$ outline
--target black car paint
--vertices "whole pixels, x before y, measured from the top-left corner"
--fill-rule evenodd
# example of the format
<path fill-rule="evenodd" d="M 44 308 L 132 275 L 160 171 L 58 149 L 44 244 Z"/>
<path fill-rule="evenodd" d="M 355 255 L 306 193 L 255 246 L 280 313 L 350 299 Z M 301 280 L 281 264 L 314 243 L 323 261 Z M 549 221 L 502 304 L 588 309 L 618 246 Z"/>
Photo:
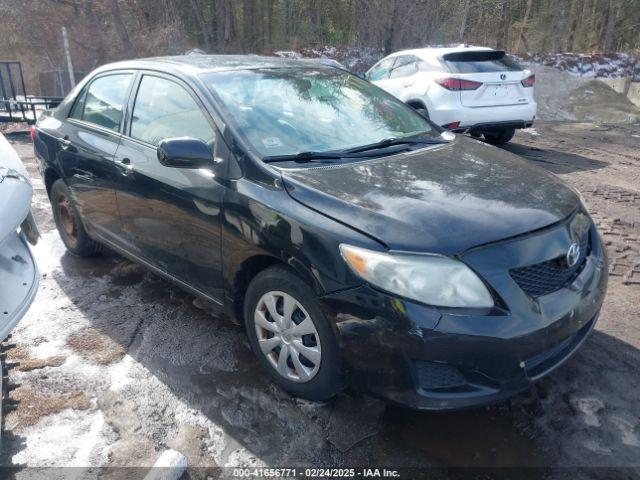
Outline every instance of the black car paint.
<path fill-rule="evenodd" d="M 172 59 L 150 59 L 104 67 L 78 85 L 53 114 L 38 121 L 35 147 L 47 188 L 57 176 L 67 183 L 86 223 L 88 234 L 198 295 L 211 300 L 230 315 L 239 315 L 245 285 L 259 269 L 277 262 L 290 265 L 313 286 L 339 340 L 349 382 L 386 399 L 419 408 L 447 409 L 495 401 L 526 387 L 535 376 L 528 376 L 520 363 L 547 352 L 596 318 L 606 290 L 606 257 L 593 226 L 593 246 L 588 265 L 572 285 L 538 300 L 527 297 L 508 275 L 508 268 L 538 262 L 566 252 L 570 219 L 584 214 L 577 195 L 553 176 L 504 151 L 461 137 L 449 144 L 430 146 L 374 160 L 355 161 L 344 166 L 266 164 L 226 125 L 216 101 L 192 71 L 199 66 L 206 68 L 206 59 L 192 59 L 190 66 Z M 338 252 L 340 242 L 371 249 L 439 253 L 459 257 L 481 276 L 492 292 L 497 307 L 482 310 L 437 308 L 387 294 L 363 283 L 348 267 Z M 218 134 L 210 172 L 161 166 L 155 148 L 126 136 L 136 85 L 143 72 L 167 76 L 187 86 L 198 99 Z M 67 118 L 76 95 L 91 78 L 115 71 L 135 71 L 119 133 Z M 455 365 L 470 382 L 465 389 L 446 392 L 426 392 L 417 387 L 413 362 L 420 359 Z M 251 64 L 257 57 L 238 57 L 236 64 Z M 262 59 L 284 68 L 292 62 Z M 573 348 L 552 364 L 554 368 L 571 354 Z"/>
<path fill-rule="evenodd" d="M 294 198 L 307 206 L 320 209 L 328 215 L 381 240 L 389 249 L 401 251 L 458 254 L 480 244 L 485 244 L 526 233 L 560 221 L 572 213 L 579 203 L 576 194 L 564 186 L 559 179 L 506 152 L 476 141 L 459 136 L 450 143 L 368 161 L 316 168 L 282 171 L 285 185 Z"/>

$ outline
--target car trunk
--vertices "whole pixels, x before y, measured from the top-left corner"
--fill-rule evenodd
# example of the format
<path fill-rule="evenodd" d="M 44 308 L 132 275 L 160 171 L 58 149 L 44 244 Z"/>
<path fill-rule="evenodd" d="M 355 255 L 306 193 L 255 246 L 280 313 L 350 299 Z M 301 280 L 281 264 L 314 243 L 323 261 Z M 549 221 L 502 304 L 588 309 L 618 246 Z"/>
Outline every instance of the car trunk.
<path fill-rule="evenodd" d="M 482 83 L 477 89 L 460 90 L 460 96 L 461 104 L 466 107 L 484 107 L 525 104 L 529 103 L 530 96 L 527 88 L 522 85 L 521 81 L 525 78 L 526 74 L 521 68 L 507 57 L 503 51 L 463 51 L 443 55 L 444 63 L 449 71 L 453 74 L 453 78 L 458 78 L 463 80 Z"/>
<path fill-rule="evenodd" d="M 461 104 L 466 107 L 483 107 L 525 104 L 529 103 L 528 97 L 521 83 L 523 77 L 522 72 L 504 72 L 502 73 L 493 72 L 489 73 L 481 73 L 458 75 L 461 79 L 481 82 L 482 84 L 477 90 L 463 90 L 459 92 L 460 96 Z"/>

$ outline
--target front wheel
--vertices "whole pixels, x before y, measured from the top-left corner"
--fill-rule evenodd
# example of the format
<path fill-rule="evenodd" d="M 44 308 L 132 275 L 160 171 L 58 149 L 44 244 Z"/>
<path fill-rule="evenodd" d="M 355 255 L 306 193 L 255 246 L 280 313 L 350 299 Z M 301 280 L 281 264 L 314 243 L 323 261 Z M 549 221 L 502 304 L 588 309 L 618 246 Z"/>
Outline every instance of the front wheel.
<path fill-rule="evenodd" d="M 502 145 L 506 143 L 512 139 L 515 133 L 515 129 L 511 128 L 512 129 L 506 129 L 489 132 L 484 132 L 484 137 L 486 142 L 492 145 Z"/>
<path fill-rule="evenodd" d="M 341 361 L 337 339 L 316 298 L 311 287 L 291 270 L 283 266 L 271 267 L 257 275 L 249 286 L 245 297 L 244 310 L 244 320 L 251 347 L 264 370 L 272 377 L 275 382 L 294 395 L 311 400 L 325 400 L 336 394 L 341 388 Z"/>

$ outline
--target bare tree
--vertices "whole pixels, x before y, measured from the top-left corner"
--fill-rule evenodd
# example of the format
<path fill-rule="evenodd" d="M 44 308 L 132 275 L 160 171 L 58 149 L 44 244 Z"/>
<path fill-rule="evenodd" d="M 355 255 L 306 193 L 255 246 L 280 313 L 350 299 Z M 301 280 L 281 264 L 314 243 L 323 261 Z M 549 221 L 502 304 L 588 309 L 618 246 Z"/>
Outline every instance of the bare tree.
<path fill-rule="evenodd" d="M 566 0 L 558 0 L 557 25 L 555 34 L 554 39 L 553 49 L 553 53 L 560 53 L 562 50 L 562 43 L 564 38 L 566 19 Z"/>
<path fill-rule="evenodd" d="M 616 25 L 618 14 L 621 4 L 621 0 L 609 0 L 609 6 L 607 16 L 607 22 L 602 45 L 602 49 L 603 53 L 610 53 L 612 50 L 613 41 L 615 33 Z"/>
<path fill-rule="evenodd" d="M 459 32 L 459 40 L 462 42 L 464 39 L 464 35 L 466 27 L 469 9 L 470 7 L 471 0 L 464 0 L 463 11 L 460 29 Z"/>
<path fill-rule="evenodd" d="M 510 0 L 502 0 L 501 29 L 500 27 L 499 34 L 497 44 L 497 48 L 508 49 L 509 39 L 509 28 L 511 20 L 510 5 Z"/>
<path fill-rule="evenodd" d="M 123 20 L 118 0 L 110 0 L 111 13 L 114 21 L 114 25 L 118 35 L 122 43 L 123 49 L 128 54 L 134 52 L 134 48 Z"/>
<path fill-rule="evenodd" d="M 397 21 L 398 11 L 398 0 L 391 0 L 391 14 L 388 18 L 387 27 L 387 31 L 385 36 L 384 45 L 384 51 L 386 55 L 392 53 L 395 41 L 395 29 Z"/>
<path fill-rule="evenodd" d="M 521 43 L 524 39 L 524 33 L 531 10 L 533 0 L 527 0 L 527 2 L 524 16 L 520 26 L 515 48 L 515 52 L 520 53 L 520 47 Z M 526 44 L 525 47 L 526 50 Z"/>
<path fill-rule="evenodd" d="M 201 12 L 201 10 L 196 0 L 190 0 L 191 7 L 199 29 L 204 41 L 205 52 L 211 52 L 211 37 L 208 26 L 204 21 Z"/>

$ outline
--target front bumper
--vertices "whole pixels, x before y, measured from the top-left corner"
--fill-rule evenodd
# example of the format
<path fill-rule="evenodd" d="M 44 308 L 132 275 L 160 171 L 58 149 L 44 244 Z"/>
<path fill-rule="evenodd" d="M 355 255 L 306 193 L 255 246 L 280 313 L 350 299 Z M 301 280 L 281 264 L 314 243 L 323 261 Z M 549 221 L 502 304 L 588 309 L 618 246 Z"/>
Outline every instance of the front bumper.
<path fill-rule="evenodd" d="M 537 299 L 530 298 L 508 279 L 499 277 L 500 261 L 512 261 L 515 255 L 540 249 L 539 254 L 546 255 L 544 250 L 558 247 L 561 229 L 554 229 L 505 244 L 487 247 L 463 256 L 464 260 L 483 275 L 507 304 L 484 311 L 436 308 L 388 295 L 366 285 L 326 296 L 321 299 L 325 311 L 336 327 L 341 344 L 346 372 L 350 384 L 388 401 L 419 409 L 438 410 L 458 409 L 497 402 L 529 387 L 532 383 L 555 369 L 575 353 L 591 331 L 596 321 L 606 292 L 607 278 L 606 258 L 597 233 L 591 228 L 595 239 L 583 269 L 570 285 Z M 495 249 L 500 249 L 501 255 L 496 255 Z"/>
<path fill-rule="evenodd" d="M 37 291 L 39 279 L 37 267 L 24 235 L 16 233 L 12 233 L 0 243 L 0 341 L 4 340 L 24 315 L 33 301 Z"/>

